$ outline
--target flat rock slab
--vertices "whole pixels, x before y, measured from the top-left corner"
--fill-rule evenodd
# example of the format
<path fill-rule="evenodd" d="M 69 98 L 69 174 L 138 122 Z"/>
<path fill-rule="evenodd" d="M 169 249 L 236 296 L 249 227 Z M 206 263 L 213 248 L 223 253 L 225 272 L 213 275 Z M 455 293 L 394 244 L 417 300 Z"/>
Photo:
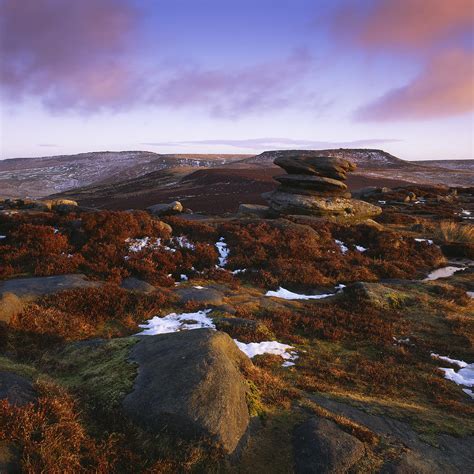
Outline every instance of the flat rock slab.
<path fill-rule="evenodd" d="M 293 174 L 289 175 L 284 175 L 276 176 L 274 179 L 286 186 L 321 191 L 341 191 L 343 192 L 347 190 L 347 185 L 339 180 L 327 177 L 313 176 L 300 174 Z"/>
<path fill-rule="evenodd" d="M 224 294 L 220 291 L 213 288 L 199 288 L 189 287 L 187 288 L 181 288 L 175 291 L 175 295 L 176 294 L 180 303 L 185 304 L 192 301 L 201 304 L 205 306 L 219 306 L 223 304 Z"/>
<path fill-rule="evenodd" d="M 155 292 L 157 288 L 145 281 L 138 279 L 134 277 L 129 277 L 122 280 L 121 287 L 129 291 L 137 293 L 145 293 L 147 294 Z"/>
<path fill-rule="evenodd" d="M 346 179 L 346 172 L 355 170 L 356 166 L 351 161 L 340 158 L 319 156 L 302 156 L 294 154 L 276 158 L 273 163 L 282 168 L 290 174 L 301 174 L 321 176 L 325 176 L 336 179 Z"/>
<path fill-rule="evenodd" d="M 79 288 L 97 287 L 102 285 L 102 282 L 88 281 L 84 274 L 66 274 L 64 275 L 59 275 L 42 277 L 22 278 L 7 280 L 0 283 L 0 295 L 11 293 L 19 297 L 30 296 L 40 296 L 55 293 L 64 290 Z"/>
<path fill-rule="evenodd" d="M 224 333 L 207 329 L 200 329 L 153 336 L 142 336 L 131 352 L 131 360 L 138 364 L 139 368 L 133 391 L 124 398 L 123 403 L 124 412 L 134 421 L 146 429 L 157 434 L 166 430 L 182 438 L 209 440 L 229 453 L 233 452 L 247 429 L 249 422 L 249 415 L 246 399 L 247 385 L 239 369 L 252 363 L 237 347 L 232 339 Z"/>
<path fill-rule="evenodd" d="M 266 196 L 273 210 L 283 214 L 299 214 L 326 217 L 334 216 L 341 220 L 362 219 L 367 219 L 378 215 L 382 212 L 381 208 L 364 201 L 357 200 L 338 197 L 321 197 L 309 196 L 280 192 L 278 190 Z"/>
<path fill-rule="evenodd" d="M 11 372 L 4 371 L 0 371 L 0 399 L 7 399 L 10 404 L 20 406 L 27 404 L 36 400 L 37 394 L 31 381 L 24 377 Z"/>
<path fill-rule="evenodd" d="M 353 436 L 344 431 L 333 421 L 322 418 L 313 417 L 308 420 L 296 428 L 294 435 L 294 441 L 296 472 L 299 474 L 328 474 L 345 473 L 359 461 L 365 454 L 365 448 L 363 443 Z"/>
<path fill-rule="evenodd" d="M 8 323 L 13 317 L 21 312 L 26 304 L 44 295 L 53 294 L 61 291 L 80 288 L 100 287 L 104 283 L 95 281 L 88 281 L 85 275 L 81 274 L 66 274 L 64 275 L 13 279 L 0 282 L 0 321 Z"/>

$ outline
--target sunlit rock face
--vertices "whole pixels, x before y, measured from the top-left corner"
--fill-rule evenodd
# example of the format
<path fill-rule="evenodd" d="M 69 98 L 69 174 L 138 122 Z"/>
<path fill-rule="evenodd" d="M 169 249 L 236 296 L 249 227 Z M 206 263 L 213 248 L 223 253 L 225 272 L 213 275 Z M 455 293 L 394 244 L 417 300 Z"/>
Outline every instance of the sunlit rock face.
<path fill-rule="evenodd" d="M 281 184 L 275 191 L 264 195 L 270 205 L 271 210 L 277 214 L 284 214 L 307 215 L 324 218 L 338 222 L 353 222 L 366 220 L 378 215 L 382 212 L 381 208 L 363 201 L 351 199 L 351 194 L 343 181 L 347 179 L 347 173 L 355 170 L 356 165 L 348 160 L 336 157 L 318 156 L 317 153 L 301 155 L 290 152 L 285 155 L 275 158 L 274 163 L 284 169 L 288 173 L 274 178 Z"/>

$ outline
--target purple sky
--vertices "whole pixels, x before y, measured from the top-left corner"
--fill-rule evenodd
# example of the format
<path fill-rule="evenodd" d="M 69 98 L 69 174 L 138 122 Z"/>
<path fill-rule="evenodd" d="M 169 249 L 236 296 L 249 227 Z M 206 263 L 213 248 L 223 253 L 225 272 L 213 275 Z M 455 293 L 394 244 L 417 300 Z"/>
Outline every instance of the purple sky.
<path fill-rule="evenodd" d="M 0 0 L 0 83 L 1 87 L 0 158 L 48 155 L 100 150 L 145 149 L 158 152 L 233 152 L 254 153 L 274 148 L 380 147 L 405 159 L 473 159 L 474 91 L 474 15 L 472 0 L 117 0 Z"/>

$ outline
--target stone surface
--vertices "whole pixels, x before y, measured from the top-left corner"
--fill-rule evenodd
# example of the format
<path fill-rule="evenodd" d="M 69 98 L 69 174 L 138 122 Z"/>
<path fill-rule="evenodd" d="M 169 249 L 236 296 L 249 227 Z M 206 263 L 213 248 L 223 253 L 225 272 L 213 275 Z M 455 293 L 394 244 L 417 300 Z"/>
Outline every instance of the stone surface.
<path fill-rule="evenodd" d="M 154 336 L 143 336 L 131 351 L 131 360 L 138 364 L 139 368 L 133 391 L 124 398 L 123 403 L 124 412 L 134 421 L 149 431 L 159 434 L 164 429 L 182 438 L 189 439 L 207 439 L 221 447 L 228 453 L 233 452 L 247 429 L 249 422 L 249 414 L 246 399 L 247 386 L 239 368 L 251 365 L 250 360 L 240 351 L 230 337 L 224 333 L 207 329 L 200 329 Z"/>
<path fill-rule="evenodd" d="M 361 219 L 365 219 L 373 217 L 381 213 L 382 209 L 364 201 L 350 199 L 338 197 L 317 197 L 286 193 L 277 190 L 268 197 L 272 209 L 282 214 L 303 214 L 327 217 L 333 216 L 338 217 L 342 220 Z"/>
<path fill-rule="evenodd" d="M 124 278 L 121 284 L 121 287 L 130 291 L 138 293 L 152 293 L 156 291 L 155 287 L 147 282 L 133 277 Z"/>
<path fill-rule="evenodd" d="M 336 179 L 346 179 L 346 172 L 355 170 L 355 165 L 351 162 L 341 158 L 310 156 L 306 156 L 302 157 L 298 155 L 287 156 L 276 158 L 273 163 L 282 168 L 290 174 L 304 174 L 320 176 L 325 176 Z"/>
<path fill-rule="evenodd" d="M 201 288 L 188 287 L 177 289 L 175 293 L 178 297 L 179 302 L 183 304 L 193 301 L 202 305 L 207 306 L 219 306 L 223 304 L 224 294 L 220 291 L 213 288 Z"/>
<path fill-rule="evenodd" d="M 296 472 L 299 474 L 312 474 L 316 473 L 321 474 L 340 474 L 348 472 L 365 454 L 365 448 L 363 443 L 353 436 L 347 433 L 340 428 L 332 421 L 326 419 L 313 417 L 308 420 L 295 429 L 294 438 L 294 443 Z"/>
<path fill-rule="evenodd" d="M 51 294 L 70 289 L 97 287 L 102 285 L 102 282 L 88 281 L 85 275 L 81 274 L 66 274 L 54 276 L 25 278 L 17 278 L 0 282 L 0 321 L 9 322 L 12 317 L 21 312 L 26 304 L 31 301 L 44 295 Z"/>
<path fill-rule="evenodd" d="M 294 174 L 292 175 L 286 175 L 276 176 L 274 179 L 287 187 L 291 187 L 307 189 L 319 191 L 339 191 L 343 192 L 347 191 L 347 186 L 341 181 L 330 178 L 317 176 L 301 175 Z"/>
<path fill-rule="evenodd" d="M 264 218 L 268 213 L 269 209 L 268 206 L 252 204 L 240 204 L 239 206 L 238 213 L 240 214 L 260 217 Z"/>
<path fill-rule="evenodd" d="M 182 205 L 179 201 L 174 201 L 170 203 L 162 203 L 153 205 L 147 208 L 148 211 L 157 216 L 162 216 L 176 214 L 183 212 L 184 209 Z"/>
<path fill-rule="evenodd" d="M 7 399 L 10 404 L 21 406 L 36 400 L 36 392 L 31 381 L 26 378 L 11 372 L 5 371 L 0 371 L 0 399 Z"/>
<path fill-rule="evenodd" d="M 355 164 L 342 158 L 317 156 L 311 152 L 300 152 L 293 155 L 288 154 L 276 158 L 274 163 L 284 169 L 288 174 L 274 177 L 281 184 L 276 190 L 262 196 L 268 201 L 272 215 L 306 215 L 319 217 L 340 223 L 357 223 L 376 216 L 382 212 L 382 208 L 363 201 L 350 199 L 351 195 L 347 187 L 343 182 L 346 177 L 346 173 L 355 169 Z"/>
<path fill-rule="evenodd" d="M 444 474 L 446 471 L 440 467 L 437 463 L 413 451 L 409 451 L 400 455 L 400 458 L 383 466 L 381 473 L 384 474 Z"/>

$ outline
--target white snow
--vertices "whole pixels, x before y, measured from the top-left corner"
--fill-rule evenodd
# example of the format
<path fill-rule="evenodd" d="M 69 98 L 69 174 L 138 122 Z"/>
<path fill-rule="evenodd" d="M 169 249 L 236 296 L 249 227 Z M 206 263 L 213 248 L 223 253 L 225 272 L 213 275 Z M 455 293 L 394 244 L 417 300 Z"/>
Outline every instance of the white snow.
<path fill-rule="evenodd" d="M 355 246 L 355 247 L 357 251 L 361 252 L 362 253 L 368 250 L 368 249 L 362 246 L 358 245 Z"/>
<path fill-rule="evenodd" d="M 340 248 L 341 252 L 344 254 L 349 250 L 347 246 L 341 241 L 336 239 L 335 242 Z"/>
<path fill-rule="evenodd" d="M 156 316 L 146 322 L 148 323 L 139 326 L 139 327 L 145 329 L 141 332 L 137 335 L 152 335 L 170 333 L 186 330 L 190 330 L 204 328 L 216 329 L 212 320 L 207 315 L 212 310 L 202 310 L 197 312 L 185 313 L 171 313 L 164 317 Z"/>
<path fill-rule="evenodd" d="M 222 268 L 227 264 L 227 260 L 230 253 L 230 251 L 227 246 L 227 245 L 224 240 L 224 237 L 221 237 L 217 243 L 215 245 L 219 253 L 219 262 L 218 266 Z"/>
<path fill-rule="evenodd" d="M 193 288 L 201 290 L 199 289 L 205 289 L 203 288 L 205 287 L 201 286 L 197 285 L 199 286 L 193 286 Z"/>
<path fill-rule="evenodd" d="M 185 248 L 193 250 L 195 249 L 195 245 L 191 242 L 188 240 L 186 236 L 180 236 L 176 237 L 172 237 L 171 242 L 175 244 L 181 248 Z"/>
<path fill-rule="evenodd" d="M 2 239 L 6 239 L 7 236 L 5 235 L 0 235 L 0 241 Z"/>
<path fill-rule="evenodd" d="M 181 274 L 180 277 L 181 280 L 184 281 L 188 281 L 188 276 L 184 274 Z"/>
<path fill-rule="evenodd" d="M 237 275 L 238 274 L 247 272 L 247 269 L 237 269 L 231 272 L 233 275 Z"/>
<path fill-rule="evenodd" d="M 417 242 L 426 242 L 430 245 L 434 244 L 433 243 L 433 240 L 430 239 L 418 238 L 413 239 Z"/>
<path fill-rule="evenodd" d="M 462 209 L 461 212 L 461 214 L 468 216 L 472 215 L 471 214 L 471 211 Z"/>
<path fill-rule="evenodd" d="M 471 298 L 474 298 L 474 291 L 467 291 L 467 295 Z"/>
<path fill-rule="evenodd" d="M 298 354 L 294 351 L 294 347 L 286 344 L 280 343 L 276 341 L 267 341 L 256 343 L 243 343 L 234 338 L 234 341 L 241 351 L 245 353 L 250 359 L 257 355 L 268 354 L 280 355 L 284 360 L 283 366 L 286 367 L 294 365 L 294 361 L 298 358 Z"/>
<path fill-rule="evenodd" d="M 276 291 L 268 291 L 264 296 L 275 297 L 290 300 L 302 300 L 317 299 L 321 299 L 329 297 L 335 295 L 332 293 L 328 294 L 312 295 L 308 295 L 298 294 L 285 289 L 281 287 Z"/>
<path fill-rule="evenodd" d="M 449 363 L 453 365 L 457 365 L 459 368 L 458 372 L 455 369 L 442 367 L 438 368 L 444 372 L 444 377 L 448 380 L 452 381 L 458 385 L 465 387 L 474 387 L 474 363 L 469 364 L 463 361 L 449 358 L 449 357 L 443 356 L 433 353 L 431 355 L 432 357 Z M 472 390 L 462 389 L 466 394 L 474 398 Z"/>
<path fill-rule="evenodd" d="M 431 281 L 436 280 L 440 278 L 445 278 L 451 276 L 455 273 L 457 272 L 465 269 L 465 267 L 461 267 L 447 266 L 448 267 L 443 267 L 436 270 L 435 270 L 428 275 L 423 281 Z"/>
<path fill-rule="evenodd" d="M 473 390 L 472 390 L 466 388 L 462 389 L 464 393 L 465 393 L 473 399 L 474 399 L 474 394 Z"/>
<path fill-rule="evenodd" d="M 126 241 L 129 245 L 129 251 L 134 252 L 139 252 L 145 248 L 154 249 L 158 249 L 161 245 L 161 238 L 145 237 L 143 238 L 132 239 L 130 238 L 126 239 Z"/>
<path fill-rule="evenodd" d="M 386 202 L 385 200 L 379 200 L 378 203 L 383 205 L 387 203 Z"/>

